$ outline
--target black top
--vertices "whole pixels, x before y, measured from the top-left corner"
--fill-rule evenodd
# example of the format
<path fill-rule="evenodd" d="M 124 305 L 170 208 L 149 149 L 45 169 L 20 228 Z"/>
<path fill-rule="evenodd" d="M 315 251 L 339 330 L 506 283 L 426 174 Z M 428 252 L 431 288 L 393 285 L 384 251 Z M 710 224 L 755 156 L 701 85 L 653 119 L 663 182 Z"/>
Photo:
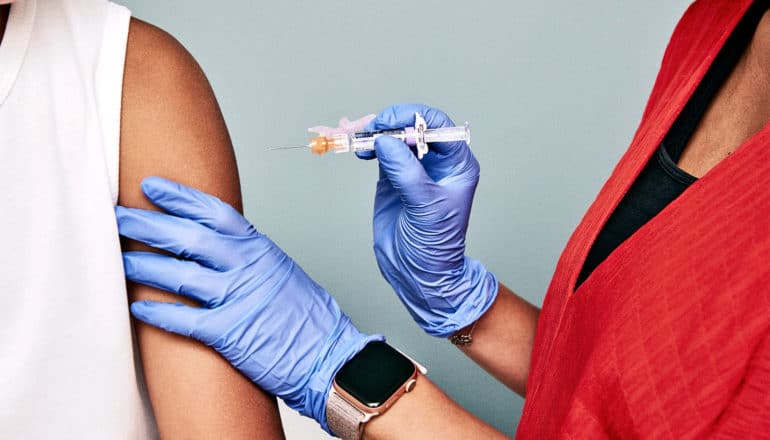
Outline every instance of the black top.
<path fill-rule="evenodd" d="M 764 0 L 753 3 L 727 40 L 691 97 L 665 137 L 653 158 L 649 161 L 610 217 L 593 244 L 577 280 L 578 287 L 602 261 L 624 241 L 656 215 L 688 188 L 697 179 L 681 169 L 676 165 L 684 149 L 711 101 L 735 66 L 751 40 L 761 17 L 768 8 L 768 2 Z"/>

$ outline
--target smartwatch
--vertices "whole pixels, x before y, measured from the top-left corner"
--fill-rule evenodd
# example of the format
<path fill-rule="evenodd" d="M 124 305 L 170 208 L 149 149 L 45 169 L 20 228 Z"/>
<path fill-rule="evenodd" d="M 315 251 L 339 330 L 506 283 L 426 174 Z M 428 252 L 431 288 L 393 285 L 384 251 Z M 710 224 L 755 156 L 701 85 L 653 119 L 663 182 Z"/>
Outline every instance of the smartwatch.
<path fill-rule="evenodd" d="M 427 370 L 396 349 L 384 342 L 375 341 L 368 344 L 339 370 L 335 376 L 327 402 L 326 411 L 328 426 L 335 435 L 345 440 L 358 440 L 362 437 L 364 426 L 372 417 L 382 414 L 396 402 L 403 394 L 411 391 L 415 387 L 418 374 L 425 374 Z"/>

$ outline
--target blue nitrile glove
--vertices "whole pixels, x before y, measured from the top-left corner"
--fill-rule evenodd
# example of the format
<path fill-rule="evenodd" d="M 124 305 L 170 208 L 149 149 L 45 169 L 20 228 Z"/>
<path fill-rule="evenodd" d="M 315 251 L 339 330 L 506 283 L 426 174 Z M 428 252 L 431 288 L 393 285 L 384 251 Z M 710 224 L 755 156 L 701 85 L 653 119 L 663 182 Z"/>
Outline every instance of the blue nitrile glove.
<path fill-rule="evenodd" d="M 375 254 L 380 270 L 419 325 L 430 335 L 445 337 L 474 322 L 491 306 L 497 294 L 498 284 L 494 276 L 479 261 L 465 256 L 465 237 L 474 194 L 479 178 L 478 162 L 465 142 L 434 143 L 429 145 L 429 151 L 420 162 L 405 143 L 390 136 L 382 136 L 375 140 L 376 156 L 379 160 L 380 174 L 376 192 L 373 227 Z M 421 113 L 430 128 L 455 126 L 448 116 L 439 110 L 417 104 L 405 104 L 386 108 L 367 126 L 368 130 L 396 129 L 414 125 L 416 113 Z M 375 155 L 363 153 L 358 156 L 367 160 Z"/>
<path fill-rule="evenodd" d="M 143 301 L 133 302 L 130 310 L 136 318 L 167 331 L 194 338 L 214 348 L 241 372 L 265 390 L 281 398 L 292 408 L 315 419 L 329 432 L 325 414 L 326 399 L 334 376 L 339 368 L 371 341 L 385 339 L 378 335 L 370 336 L 360 333 L 330 295 L 310 278 L 300 267 L 266 236 L 260 233 L 233 208 L 214 197 L 165 179 L 150 177 L 143 181 L 142 188 L 147 197 L 156 205 L 171 214 L 117 207 L 116 212 L 120 234 L 174 254 L 184 259 L 146 252 L 124 252 L 125 276 L 131 280 L 189 297 L 202 303 L 200 308 L 177 304 Z"/>

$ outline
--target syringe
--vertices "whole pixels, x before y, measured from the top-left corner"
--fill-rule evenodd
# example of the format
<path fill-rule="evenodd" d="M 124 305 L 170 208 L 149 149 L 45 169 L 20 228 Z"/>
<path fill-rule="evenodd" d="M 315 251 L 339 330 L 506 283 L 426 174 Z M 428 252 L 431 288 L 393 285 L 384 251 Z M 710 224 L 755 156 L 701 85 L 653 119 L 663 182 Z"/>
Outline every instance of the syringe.
<path fill-rule="evenodd" d="M 385 135 L 396 137 L 411 146 L 416 147 L 418 159 L 421 159 L 428 151 L 427 143 L 461 141 L 470 142 L 470 130 L 467 122 L 462 126 L 428 129 L 425 120 L 420 114 L 415 113 L 415 126 L 402 129 L 374 131 L 361 131 L 350 133 L 342 133 L 329 136 L 313 137 L 308 145 L 271 147 L 266 150 L 271 150 L 309 148 L 313 154 L 324 154 L 330 151 L 341 153 L 374 150 L 374 141 L 377 137 Z"/>

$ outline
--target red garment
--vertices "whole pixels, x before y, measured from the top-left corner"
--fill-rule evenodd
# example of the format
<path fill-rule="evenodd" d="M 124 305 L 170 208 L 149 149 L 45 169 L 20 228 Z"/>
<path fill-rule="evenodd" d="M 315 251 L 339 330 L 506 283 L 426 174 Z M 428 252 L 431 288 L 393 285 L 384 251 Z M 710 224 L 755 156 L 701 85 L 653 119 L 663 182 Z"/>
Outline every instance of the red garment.
<path fill-rule="evenodd" d="M 540 314 L 530 373 L 526 403 L 518 431 L 518 439 L 572 438 L 577 439 L 625 438 L 770 438 L 770 179 L 770 123 L 712 169 L 608 256 L 574 293 L 573 288 L 589 248 L 606 220 L 652 155 L 751 1 L 747 0 L 696 1 L 681 19 L 669 44 L 656 83 L 634 140 L 565 247 Z"/>

